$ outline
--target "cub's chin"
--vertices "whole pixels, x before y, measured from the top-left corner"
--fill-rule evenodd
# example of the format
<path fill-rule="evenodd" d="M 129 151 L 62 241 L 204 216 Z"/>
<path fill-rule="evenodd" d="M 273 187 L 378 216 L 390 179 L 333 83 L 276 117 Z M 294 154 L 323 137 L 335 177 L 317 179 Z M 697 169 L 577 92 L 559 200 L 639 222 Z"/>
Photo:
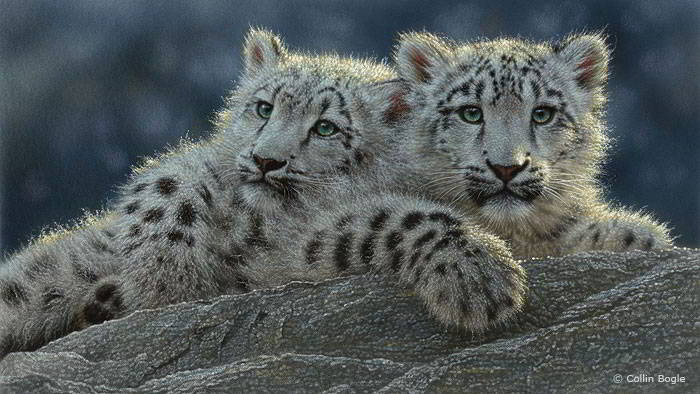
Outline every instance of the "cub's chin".
<path fill-rule="evenodd" d="M 255 181 L 257 182 L 244 183 L 241 187 L 241 195 L 246 205 L 256 211 L 263 213 L 274 213 L 279 211 L 289 204 L 294 197 L 292 194 L 282 189 L 275 187 L 264 181 Z"/>
<path fill-rule="evenodd" d="M 499 222 L 503 223 L 516 222 L 520 222 L 524 220 L 530 220 L 530 216 L 534 210 L 533 201 L 521 198 L 512 193 L 500 193 L 479 202 L 479 212 L 491 222 Z"/>

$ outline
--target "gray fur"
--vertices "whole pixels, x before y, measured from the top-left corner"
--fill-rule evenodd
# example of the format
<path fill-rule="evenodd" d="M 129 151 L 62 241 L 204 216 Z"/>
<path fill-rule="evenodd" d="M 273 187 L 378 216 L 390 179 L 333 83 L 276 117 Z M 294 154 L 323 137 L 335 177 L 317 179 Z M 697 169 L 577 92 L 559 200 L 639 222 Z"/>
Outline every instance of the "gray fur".
<path fill-rule="evenodd" d="M 430 311 L 445 324 L 478 332 L 492 325 L 506 323 L 523 304 L 524 274 L 502 241 L 486 234 L 452 208 L 405 194 L 417 187 L 418 178 L 411 176 L 413 160 L 396 147 L 406 139 L 399 126 L 407 108 L 401 98 L 406 89 L 389 67 L 363 60 L 295 54 L 286 50 L 279 38 L 267 32 L 253 29 L 244 44 L 245 73 L 218 116 L 214 136 L 198 143 L 184 142 L 179 147 L 136 168 L 111 209 L 89 223 L 55 237 L 41 239 L 5 263 L 0 291 L 0 324 L 1 352 L 33 349 L 66 333 L 141 309 L 276 286 L 296 280 L 317 280 L 371 271 L 396 275 L 400 284 L 413 286 Z M 29 278 L 27 272 L 44 250 L 59 267 Z M 320 119 L 335 123 L 338 133 L 320 137 L 314 127 Z M 261 116 L 260 102 L 273 104 L 270 116 Z M 369 256 L 367 239 L 375 240 Z M 379 227 L 377 214 L 387 213 Z M 59 301 L 49 300 L 56 292 Z M 88 269 L 91 274 L 75 275 Z"/>
<path fill-rule="evenodd" d="M 649 215 L 614 207 L 604 202 L 598 180 L 608 143 L 604 114 L 609 53 L 603 37 L 598 34 L 574 35 L 555 45 L 507 39 L 469 43 L 457 43 L 426 33 L 408 33 L 400 37 L 395 56 L 400 76 L 407 80 L 413 91 L 405 98 L 411 105 L 415 117 L 408 128 L 415 134 L 405 155 L 417 157 L 427 193 L 456 206 L 487 231 L 507 241 L 516 257 L 560 255 L 587 250 L 622 250 L 667 248 L 672 246 L 667 228 L 653 220 Z M 547 123 L 540 124 L 531 119 L 532 111 L 541 105 L 555 108 L 554 118 Z M 458 115 L 465 106 L 477 106 L 483 113 L 483 123 L 469 123 Z M 508 179 L 508 194 L 499 195 Z"/>

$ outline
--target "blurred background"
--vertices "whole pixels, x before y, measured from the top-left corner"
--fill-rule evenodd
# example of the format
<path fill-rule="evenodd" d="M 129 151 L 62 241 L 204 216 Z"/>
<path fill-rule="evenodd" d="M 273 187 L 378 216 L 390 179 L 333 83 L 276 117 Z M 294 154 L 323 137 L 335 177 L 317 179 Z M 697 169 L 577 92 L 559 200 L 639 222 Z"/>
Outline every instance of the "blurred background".
<path fill-rule="evenodd" d="M 222 98 L 235 83 L 241 68 L 240 50 L 243 36 L 250 25 L 263 26 L 282 35 L 290 48 L 381 58 L 389 57 L 396 32 L 423 29 L 463 40 L 511 35 L 540 40 L 558 39 L 570 32 L 605 28 L 614 49 L 608 118 L 616 142 L 604 175 L 609 200 L 653 212 L 658 219 L 670 223 L 680 245 L 699 247 L 700 239 L 700 1 L 522 1 L 319 1 L 116 1 L 72 0 L 68 1 L 0 0 L 0 255 L 14 251 L 49 224 L 64 223 L 105 206 L 114 195 L 115 186 L 125 181 L 131 165 L 187 135 L 195 138 L 207 134 L 211 115 L 222 105 Z"/>

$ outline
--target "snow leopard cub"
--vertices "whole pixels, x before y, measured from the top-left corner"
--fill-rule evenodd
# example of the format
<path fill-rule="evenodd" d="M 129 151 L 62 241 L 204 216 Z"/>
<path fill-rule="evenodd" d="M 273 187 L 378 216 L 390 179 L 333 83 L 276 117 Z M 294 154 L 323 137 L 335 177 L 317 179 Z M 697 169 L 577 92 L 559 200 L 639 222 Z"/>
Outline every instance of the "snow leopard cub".
<path fill-rule="evenodd" d="M 647 215 L 611 206 L 603 201 L 601 188 L 597 180 L 608 144 L 604 119 L 609 52 L 601 34 L 574 35 L 556 44 L 536 43 L 507 38 L 479 42 L 458 44 L 427 33 L 408 33 L 400 37 L 394 56 L 400 76 L 410 82 L 413 92 L 407 102 L 414 104 L 416 138 L 411 151 L 418 152 L 429 192 L 443 200 L 455 204 L 488 231 L 508 241 L 516 258 L 566 254 L 587 250 L 621 251 L 635 249 L 670 248 L 672 244 L 667 228 Z"/>
<path fill-rule="evenodd" d="M 244 46 L 245 73 L 217 120 L 217 130 L 211 139 L 198 143 L 186 143 L 135 170 L 112 209 L 97 221 L 52 240 L 40 241 L 10 258 L 0 274 L 0 353 L 33 349 L 68 332 L 146 308 L 281 285 L 294 280 L 312 281 L 375 271 L 397 276 L 401 284 L 413 286 L 432 314 L 447 325 L 480 331 L 510 319 L 523 304 L 524 274 L 500 239 L 482 233 L 461 214 L 449 207 L 388 189 L 413 184 L 395 145 L 404 138 L 398 125 L 407 114 L 401 97 L 407 90 L 387 65 L 330 56 L 302 55 L 287 51 L 280 38 L 265 31 L 251 30 Z"/>

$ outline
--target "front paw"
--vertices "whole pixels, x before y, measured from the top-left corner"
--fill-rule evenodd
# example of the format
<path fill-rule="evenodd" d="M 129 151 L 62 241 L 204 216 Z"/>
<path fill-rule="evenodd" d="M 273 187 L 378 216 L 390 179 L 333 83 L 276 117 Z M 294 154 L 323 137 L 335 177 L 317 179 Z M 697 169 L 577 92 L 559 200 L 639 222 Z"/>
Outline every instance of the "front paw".
<path fill-rule="evenodd" d="M 106 278 L 96 283 L 96 284 L 86 296 L 79 312 L 79 323 L 81 329 L 110 320 L 121 317 L 125 309 L 123 304 L 123 300 L 119 282 L 114 278 Z"/>
<path fill-rule="evenodd" d="M 668 230 L 663 226 L 654 222 L 648 217 L 632 215 L 630 217 L 616 218 L 609 221 L 598 222 L 590 224 L 587 229 L 588 235 L 588 239 L 591 244 L 591 249 L 596 250 L 622 251 L 635 250 L 667 249 L 672 247 L 672 242 L 668 234 Z"/>
<path fill-rule="evenodd" d="M 423 268 L 422 273 L 414 274 L 417 292 L 422 297 L 431 313 L 441 322 L 447 326 L 463 328 L 479 334 L 490 327 L 501 326 L 512 320 L 516 313 L 522 309 L 526 290 L 526 276 L 522 267 L 513 260 L 510 252 L 502 241 L 490 235 L 482 234 L 477 237 L 461 237 L 455 241 L 455 248 L 446 248 L 436 252 Z"/>

